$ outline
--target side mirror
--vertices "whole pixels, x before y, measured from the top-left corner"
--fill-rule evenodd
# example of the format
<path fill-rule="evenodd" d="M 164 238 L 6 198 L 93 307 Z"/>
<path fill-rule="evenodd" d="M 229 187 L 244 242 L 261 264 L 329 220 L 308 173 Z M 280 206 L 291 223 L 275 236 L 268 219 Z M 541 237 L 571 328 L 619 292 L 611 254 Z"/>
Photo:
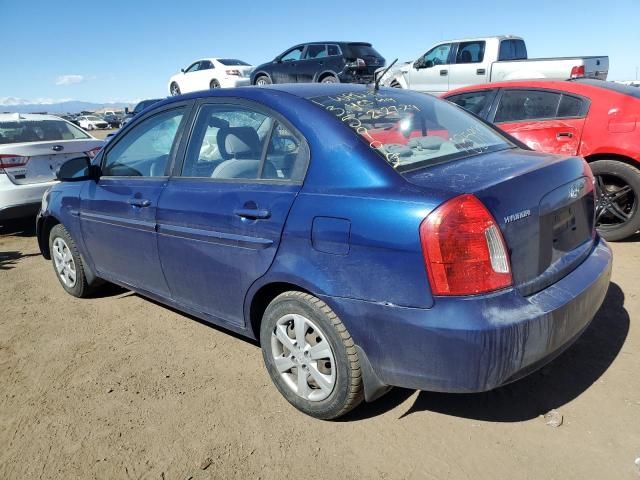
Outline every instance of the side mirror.
<path fill-rule="evenodd" d="M 424 64 L 424 68 L 432 68 L 434 66 L 434 62 L 431 60 L 427 60 Z"/>
<path fill-rule="evenodd" d="M 422 57 L 418 59 L 413 63 L 413 67 L 418 70 L 422 68 L 424 68 L 424 60 Z"/>
<path fill-rule="evenodd" d="M 182 68 L 180 69 L 181 73 L 184 73 L 186 71 L 184 70 L 186 69 Z"/>
<path fill-rule="evenodd" d="M 276 63 L 282 63 L 282 59 L 281 56 L 279 56 L 275 58 L 274 61 Z"/>
<path fill-rule="evenodd" d="M 56 175 L 59 180 L 63 182 L 71 182 L 82 181 L 99 178 L 100 174 L 100 167 L 91 164 L 91 159 L 86 156 L 69 159 L 63 163 L 56 172 Z"/>

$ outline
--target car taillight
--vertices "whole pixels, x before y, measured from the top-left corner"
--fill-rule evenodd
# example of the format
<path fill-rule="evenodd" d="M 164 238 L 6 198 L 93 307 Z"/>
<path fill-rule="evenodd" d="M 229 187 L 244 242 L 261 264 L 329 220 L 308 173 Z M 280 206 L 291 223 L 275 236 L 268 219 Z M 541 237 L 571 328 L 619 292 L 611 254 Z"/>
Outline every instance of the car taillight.
<path fill-rule="evenodd" d="M 358 58 L 355 59 L 355 60 L 347 64 L 348 67 L 355 68 L 364 68 L 366 67 L 366 63 L 364 59 Z"/>
<path fill-rule="evenodd" d="M 470 295 L 484 293 L 507 287 L 513 283 L 507 249 L 501 232 L 493 216 L 477 198 L 469 193 L 449 200 L 427 216 L 420 226 L 420 240 L 431 287 L 434 295 Z"/>
<path fill-rule="evenodd" d="M 226 70 L 226 74 L 229 75 L 240 76 L 241 74 L 241 72 L 239 70 L 235 69 L 229 69 L 231 70 Z"/>
<path fill-rule="evenodd" d="M 26 165 L 29 161 L 29 157 L 25 156 L 20 156 L 8 154 L 0 154 L 0 170 L 3 170 L 4 168 L 21 167 Z"/>
<path fill-rule="evenodd" d="M 580 78 L 585 76 L 585 69 L 584 65 L 580 66 L 574 66 L 571 71 L 570 78 L 574 79 L 575 78 Z"/>
<path fill-rule="evenodd" d="M 96 147 L 92 149 L 86 152 L 85 152 L 89 158 L 94 158 L 101 149 L 103 147 Z"/>

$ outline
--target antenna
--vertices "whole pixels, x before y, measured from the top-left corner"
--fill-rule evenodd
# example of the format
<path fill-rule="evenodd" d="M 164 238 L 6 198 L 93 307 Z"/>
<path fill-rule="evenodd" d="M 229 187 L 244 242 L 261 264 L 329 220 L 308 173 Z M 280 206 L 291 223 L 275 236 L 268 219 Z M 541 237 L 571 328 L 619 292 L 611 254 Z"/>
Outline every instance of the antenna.
<path fill-rule="evenodd" d="M 374 91 L 378 91 L 379 89 L 379 84 L 384 75 L 393 67 L 398 60 L 397 58 L 375 79 L 374 86 Z"/>

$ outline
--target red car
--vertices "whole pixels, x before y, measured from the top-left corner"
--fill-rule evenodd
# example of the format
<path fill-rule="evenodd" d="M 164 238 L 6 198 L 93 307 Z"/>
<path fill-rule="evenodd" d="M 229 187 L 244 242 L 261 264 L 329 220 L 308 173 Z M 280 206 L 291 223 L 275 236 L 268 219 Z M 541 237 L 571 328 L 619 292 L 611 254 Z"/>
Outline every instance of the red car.
<path fill-rule="evenodd" d="M 596 179 L 597 206 L 596 211 L 598 228 L 602 236 L 609 240 L 620 240 L 636 233 L 640 228 L 639 200 L 640 196 L 640 88 L 592 79 L 579 79 L 567 81 L 528 80 L 493 83 L 468 87 L 448 92 L 443 97 L 459 105 L 502 129 L 535 150 L 566 155 L 581 155 L 590 165 Z"/>

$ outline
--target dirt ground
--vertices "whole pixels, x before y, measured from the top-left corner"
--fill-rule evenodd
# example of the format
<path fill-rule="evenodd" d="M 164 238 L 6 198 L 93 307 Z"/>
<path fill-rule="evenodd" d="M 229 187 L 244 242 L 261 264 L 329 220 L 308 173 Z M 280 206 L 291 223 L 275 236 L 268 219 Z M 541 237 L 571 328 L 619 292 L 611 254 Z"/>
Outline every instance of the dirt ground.
<path fill-rule="evenodd" d="M 373 404 L 365 405 L 340 422 L 321 422 L 294 411 L 270 383 L 258 346 L 126 291 L 112 287 L 96 298 L 81 301 L 66 294 L 56 281 L 51 264 L 39 256 L 31 223 L 12 223 L 0 228 L 0 479 L 46 478 L 255 479 L 504 479 L 640 479 L 640 470 L 634 463 L 640 453 L 640 239 L 614 244 L 615 262 L 613 282 L 603 307 L 581 340 L 549 366 L 519 382 L 486 394 L 448 395 L 397 389 Z M 547 425 L 543 415 L 555 408 L 564 421 L 559 428 Z"/>

